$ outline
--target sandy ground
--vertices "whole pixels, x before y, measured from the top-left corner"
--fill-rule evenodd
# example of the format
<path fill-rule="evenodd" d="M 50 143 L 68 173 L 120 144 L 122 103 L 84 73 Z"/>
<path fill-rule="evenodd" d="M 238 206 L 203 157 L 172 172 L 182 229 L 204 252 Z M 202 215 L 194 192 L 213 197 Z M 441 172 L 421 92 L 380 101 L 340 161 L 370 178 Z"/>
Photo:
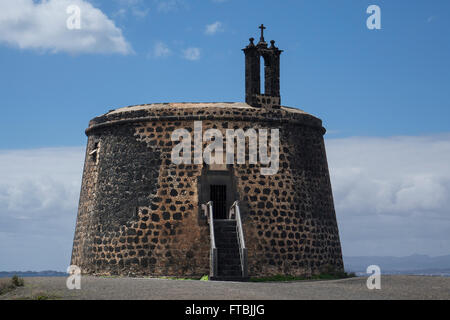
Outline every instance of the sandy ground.
<path fill-rule="evenodd" d="M 381 277 L 381 290 L 368 290 L 366 284 L 367 278 L 362 277 L 338 280 L 252 283 L 182 280 L 173 280 L 142 278 L 120 278 L 82 277 L 81 284 L 81 290 L 67 290 L 65 277 L 47 277 L 25 278 L 25 286 L 0 296 L 0 300 L 5 299 L 111 299 L 122 300 L 126 299 L 175 300 L 225 300 L 273 300 L 300 300 L 333 299 L 343 300 L 354 299 L 362 300 L 383 299 L 450 299 L 450 278 L 438 277 L 393 275 Z"/>

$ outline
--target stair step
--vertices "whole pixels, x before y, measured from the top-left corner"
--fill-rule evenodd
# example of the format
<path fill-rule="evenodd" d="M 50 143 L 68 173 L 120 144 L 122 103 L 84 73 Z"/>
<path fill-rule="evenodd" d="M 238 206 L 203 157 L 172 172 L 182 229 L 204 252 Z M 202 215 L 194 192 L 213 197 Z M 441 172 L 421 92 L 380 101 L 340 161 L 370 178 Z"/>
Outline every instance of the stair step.
<path fill-rule="evenodd" d="M 237 237 L 233 237 L 233 236 L 230 237 L 220 236 L 219 235 L 215 237 L 216 243 L 217 241 L 232 242 L 236 242 L 237 244 L 238 240 L 237 242 Z"/>
<path fill-rule="evenodd" d="M 218 276 L 214 277 L 211 277 L 210 280 L 215 281 L 230 281 L 241 282 L 245 282 L 249 280 L 249 277 L 243 278 L 245 277 L 240 276 L 236 277 L 232 276 Z"/>
<path fill-rule="evenodd" d="M 218 250 L 220 251 L 224 251 L 228 253 L 236 252 L 239 253 L 239 246 L 235 244 L 230 244 L 230 243 L 228 244 L 216 244 L 216 248 L 220 249 Z"/>
<path fill-rule="evenodd" d="M 240 255 L 238 251 L 223 252 L 223 249 L 222 252 L 218 251 L 218 257 L 221 258 L 231 258 L 233 259 L 240 258 Z"/>
<path fill-rule="evenodd" d="M 227 242 L 234 242 L 238 243 L 237 238 L 235 237 L 231 238 L 223 237 L 217 237 L 215 238 L 216 242 L 220 241 Z"/>
<path fill-rule="evenodd" d="M 237 242 L 227 241 L 216 241 L 216 247 L 221 248 L 228 249 L 226 248 L 233 249 L 239 250 L 239 246 Z"/>
<path fill-rule="evenodd" d="M 225 262 L 224 262 L 220 264 L 218 270 L 241 270 L 241 264 L 239 263 L 234 264 Z"/>
<path fill-rule="evenodd" d="M 239 260 L 240 263 L 240 256 L 238 255 L 233 255 L 229 254 L 231 255 L 220 255 L 218 256 L 218 260 L 223 261 L 232 261 Z"/>
<path fill-rule="evenodd" d="M 232 239 L 237 240 L 238 238 L 236 233 L 229 234 L 217 232 L 216 234 L 215 232 L 215 239 Z"/>
<path fill-rule="evenodd" d="M 219 263 L 219 269 L 224 268 L 226 268 L 225 269 L 229 267 L 232 268 L 241 268 L 241 264 L 239 260 L 239 262 L 221 261 L 223 263 Z"/>
<path fill-rule="evenodd" d="M 241 267 L 240 263 L 236 264 L 233 264 L 223 263 L 219 266 L 218 270 L 241 270 Z"/>
<path fill-rule="evenodd" d="M 235 230 L 225 230 L 217 229 L 213 232 L 215 232 L 215 236 L 226 237 L 236 237 L 237 239 L 237 234 Z"/>
<path fill-rule="evenodd" d="M 237 233 L 235 232 L 217 232 L 216 230 L 215 234 L 216 238 L 218 237 L 229 238 L 233 238 L 237 239 Z"/>
<path fill-rule="evenodd" d="M 238 253 L 239 253 L 239 247 L 236 245 L 228 244 L 230 245 L 216 245 L 216 248 L 220 251 L 224 251 L 224 250 L 228 252 L 234 251 Z"/>
<path fill-rule="evenodd" d="M 229 242 L 221 242 L 217 243 L 216 241 L 216 247 L 220 249 L 222 249 L 227 251 L 231 250 L 240 252 L 239 251 L 239 245 L 235 243 Z"/>
<path fill-rule="evenodd" d="M 237 237 L 235 236 L 225 236 L 217 234 L 217 236 L 215 238 L 216 241 L 222 241 L 220 240 L 226 241 L 230 241 L 237 242 Z"/>
<path fill-rule="evenodd" d="M 230 261 L 230 264 L 232 260 L 233 262 L 237 260 L 238 260 L 240 264 L 240 256 L 238 255 L 219 255 L 218 258 L 219 261 L 226 261 L 224 262 Z"/>
<path fill-rule="evenodd" d="M 239 266 L 234 266 L 232 267 L 230 266 L 225 267 L 227 268 L 223 267 L 225 268 L 220 268 L 218 269 L 219 273 L 219 274 L 223 272 L 236 272 L 240 273 L 241 271 L 241 267 Z"/>
<path fill-rule="evenodd" d="M 229 269 L 227 268 L 235 269 L 239 269 L 241 268 L 241 264 L 240 261 L 234 262 L 227 261 L 223 261 L 223 263 L 219 265 L 219 270 L 222 269 Z"/>
<path fill-rule="evenodd" d="M 236 247 L 218 247 L 218 252 L 228 254 L 232 254 L 237 253 L 238 255 L 240 251 L 238 246 L 234 246 Z"/>
<path fill-rule="evenodd" d="M 230 272 L 219 272 L 219 276 L 237 277 L 241 277 L 242 275 L 242 273 L 240 271 L 236 272 L 237 271 L 234 271 Z"/>
<path fill-rule="evenodd" d="M 225 272 L 223 273 L 219 273 L 219 276 L 232 277 L 242 277 L 242 274 L 239 272 Z"/>
<path fill-rule="evenodd" d="M 218 251 L 218 276 L 210 280 L 227 281 L 246 281 L 247 279 L 242 278 L 242 272 L 240 255 L 240 251 L 236 226 L 236 220 L 226 220 L 228 219 L 219 220 L 215 219 L 214 222 L 215 241 Z"/>
<path fill-rule="evenodd" d="M 221 261 L 219 259 L 219 269 L 221 268 L 234 267 L 239 267 L 240 269 L 241 265 L 240 260 L 236 261 L 227 261 L 229 260 Z"/>
<path fill-rule="evenodd" d="M 215 235 L 222 236 L 230 237 L 233 236 L 237 237 L 237 233 L 235 229 L 214 229 Z"/>
<path fill-rule="evenodd" d="M 232 246 L 217 246 L 218 251 L 220 255 L 226 254 L 227 255 L 238 255 L 239 257 L 240 253 L 239 248 L 236 246 L 230 247 Z"/>
<path fill-rule="evenodd" d="M 218 271 L 219 275 L 231 275 L 235 274 L 237 275 L 241 275 L 241 271 L 242 272 L 240 267 L 236 268 L 234 268 L 218 269 Z"/>
<path fill-rule="evenodd" d="M 222 252 L 218 251 L 218 257 L 221 258 L 230 258 L 235 259 L 240 258 L 240 256 L 239 252 L 235 251 L 229 252 Z"/>
<path fill-rule="evenodd" d="M 218 256 L 218 260 L 222 260 L 220 261 L 227 260 L 233 261 L 235 260 L 239 260 L 240 262 L 240 254 L 236 253 L 237 254 L 231 253 L 219 253 Z"/>
<path fill-rule="evenodd" d="M 217 276 L 220 276 L 218 277 L 231 278 L 238 278 L 243 276 L 240 274 L 221 274 Z"/>
<path fill-rule="evenodd" d="M 219 270 L 231 268 L 232 269 L 236 269 L 240 270 L 241 268 L 241 264 L 239 263 L 231 263 L 224 261 L 223 263 L 219 263 Z"/>
<path fill-rule="evenodd" d="M 218 257 L 218 261 L 225 262 L 228 264 L 236 263 L 240 263 L 240 255 L 236 254 L 237 255 L 229 254 L 225 255 L 223 254 L 219 254 Z"/>

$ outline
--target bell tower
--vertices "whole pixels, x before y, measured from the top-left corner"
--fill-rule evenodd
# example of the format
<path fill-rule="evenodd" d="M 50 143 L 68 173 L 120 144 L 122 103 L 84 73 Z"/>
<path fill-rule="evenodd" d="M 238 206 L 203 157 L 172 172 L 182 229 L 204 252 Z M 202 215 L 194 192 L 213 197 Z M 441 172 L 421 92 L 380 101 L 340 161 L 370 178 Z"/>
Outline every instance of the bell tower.
<path fill-rule="evenodd" d="M 255 46 L 253 38 L 249 38 L 250 42 L 248 46 L 243 49 L 245 56 L 245 72 L 246 94 L 246 103 L 254 107 L 258 107 L 272 109 L 277 109 L 281 106 L 280 89 L 280 56 L 283 51 L 278 49 L 275 45 L 275 41 L 271 39 L 269 47 L 264 38 L 264 30 L 266 28 L 263 24 L 259 27 L 261 30 L 261 36 L 259 41 Z M 261 80 L 260 59 L 264 59 L 264 93 L 261 92 Z"/>

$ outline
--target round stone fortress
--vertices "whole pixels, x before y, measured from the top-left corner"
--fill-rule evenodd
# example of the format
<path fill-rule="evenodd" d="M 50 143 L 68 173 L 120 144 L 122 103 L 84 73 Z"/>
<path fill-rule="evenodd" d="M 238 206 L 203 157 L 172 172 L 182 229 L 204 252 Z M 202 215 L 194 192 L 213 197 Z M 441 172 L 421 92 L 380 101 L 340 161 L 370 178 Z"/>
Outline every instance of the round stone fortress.
<path fill-rule="evenodd" d="M 88 140 L 71 264 L 79 266 L 83 274 L 112 275 L 137 275 L 194 277 L 212 273 L 211 236 L 210 221 L 202 205 L 212 201 L 213 215 L 217 222 L 229 219 L 228 213 L 234 202 L 238 201 L 247 258 L 245 265 L 246 273 L 251 277 L 278 275 L 311 275 L 331 270 L 343 271 L 342 257 L 323 136 L 325 132 L 321 120 L 298 109 L 281 106 L 279 91 L 279 58 L 281 53 L 272 40 L 270 48 L 265 41 L 262 33 L 259 43 L 255 45 L 252 38 L 244 51 L 246 58 L 246 103 L 172 103 L 140 105 L 117 109 L 91 120 L 86 131 Z M 268 132 L 266 152 L 271 153 L 271 163 L 261 161 L 261 152 L 255 164 L 248 152 L 256 145 L 249 135 L 245 139 L 245 161 L 236 161 L 241 155 L 238 150 L 233 163 L 223 164 L 198 161 L 211 143 L 205 135 L 209 128 L 223 135 L 223 146 L 233 143 L 227 134 L 230 130 L 259 133 L 258 142 L 261 142 L 261 132 Z M 173 135 L 180 129 L 189 134 L 188 149 L 184 149 L 182 154 L 187 161 L 178 164 L 173 158 L 174 150 L 181 142 L 179 135 Z M 265 61 L 265 94 L 260 94 L 260 57 Z M 233 261 L 233 255 L 222 256 L 219 246 L 219 271 Z M 235 230 L 226 227 L 215 231 L 216 238 L 219 231 L 234 234 Z M 273 144 L 275 129 L 279 135 L 279 144 Z M 273 170 L 270 174 L 262 174 L 270 166 Z M 275 145 L 278 159 L 273 158 Z M 200 148 L 195 139 L 201 137 Z"/>

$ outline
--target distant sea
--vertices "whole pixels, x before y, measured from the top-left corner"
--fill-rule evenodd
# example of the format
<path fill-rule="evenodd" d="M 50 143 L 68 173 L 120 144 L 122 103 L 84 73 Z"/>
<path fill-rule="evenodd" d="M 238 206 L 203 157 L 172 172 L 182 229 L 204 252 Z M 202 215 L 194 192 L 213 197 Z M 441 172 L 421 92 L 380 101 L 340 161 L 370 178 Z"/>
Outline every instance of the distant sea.
<path fill-rule="evenodd" d="M 64 272 L 54 271 L 49 270 L 47 271 L 10 271 L 0 271 L 0 278 L 8 278 L 12 277 L 16 275 L 20 277 L 66 277 L 69 275 L 68 274 Z"/>
<path fill-rule="evenodd" d="M 373 265 L 379 266 L 381 270 L 381 274 L 393 274 L 416 275 L 437 276 L 450 277 L 450 255 L 432 257 L 425 255 L 416 255 L 418 254 L 403 257 L 377 256 L 344 257 L 344 264 L 346 272 L 354 272 L 360 276 L 367 276 L 366 270 L 368 266 Z"/>
<path fill-rule="evenodd" d="M 450 255 L 432 257 L 425 255 L 411 255 L 403 257 L 379 256 L 364 256 L 354 257 L 344 256 L 344 264 L 346 272 L 354 272 L 358 276 L 369 276 L 366 272 L 368 266 L 373 265 L 379 265 L 382 275 L 396 274 L 450 277 Z M 67 277 L 68 273 L 59 271 L 47 270 L 45 271 L 0 271 L 0 278 L 11 277 L 15 275 L 22 277 Z"/>
<path fill-rule="evenodd" d="M 415 270 L 407 271 L 397 271 L 399 270 L 394 271 L 384 270 L 386 271 L 381 270 L 381 274 L 384 275 L 412 275 L 429 276 L 450 277 L 450 270 L 419 270 L 413 271 Z M 370 275 L 363 271 L 352 271 L 359 277 L 366 277 Z M 347 270 L 347 272 L 353 272 L 348 270 Z"/>
<path fill-rule="evenodd" d="M 10 278 L 16 275 L 20 277 L 66 277 L 69 275 L 65 272 L 51 271 L 42 271 L 38 272 L 32 271 L 24 271 L 26 272 L 18 271 L 14 271 L 10 272 L 0 272 L 0 278 Z M 450 269 L 448 270 L 420 270 L 400 271 L 396 270 L 392 271 L 386 270 L 382 270 L 382 275 L 414 275 L 431 276 L 450 277 Z M 366 277 L 370 275 L 365 272 L 361 270 L 357 271 L 349 270 L 347 268 L 346 272 L 355 272 L 356 276 L 361 277 Z"/>

